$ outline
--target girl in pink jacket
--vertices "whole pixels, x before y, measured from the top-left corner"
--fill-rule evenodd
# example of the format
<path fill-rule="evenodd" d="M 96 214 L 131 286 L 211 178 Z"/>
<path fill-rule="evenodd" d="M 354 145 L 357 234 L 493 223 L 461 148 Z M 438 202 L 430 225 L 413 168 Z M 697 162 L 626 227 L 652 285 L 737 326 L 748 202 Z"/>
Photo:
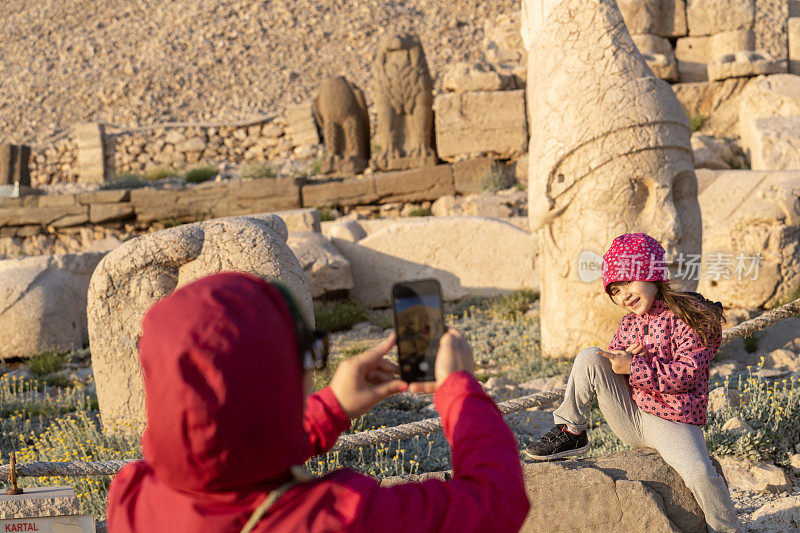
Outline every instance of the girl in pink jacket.
<path fill-rule="evenodd" d="M 721 323 L 724 319 L 721 304 L 709 302 L 698 294 L 677 291 L 670 287 L 663 249 L 655 239 L 642 233 L 617 236 L 603 258 L 603 286 L 613 302 L 629 312 L 622 320 L 607 350 L 587 348 L 577 356 L 568 381 L 564 402 L 554 413 L 556 426 L 526 450 L 526 455 L 537 460 L 548 460 L 584 453 L 589 447 L 586 433 L 592 401 L 596 397 L 601 410 L 612 431 L 628 446 L 654 448 L 682 478 L 704 512 L 709 531 L 742 531 L 726 485 L 711 463 L 701 427 L 706 423 L 710 363 L 721 343 Z"/>

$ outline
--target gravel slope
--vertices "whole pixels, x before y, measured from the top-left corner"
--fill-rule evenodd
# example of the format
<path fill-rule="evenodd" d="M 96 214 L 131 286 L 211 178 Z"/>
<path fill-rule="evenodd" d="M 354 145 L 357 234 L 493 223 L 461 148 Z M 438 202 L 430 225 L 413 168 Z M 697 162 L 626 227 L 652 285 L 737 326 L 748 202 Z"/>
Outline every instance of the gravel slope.
<path fill-rule="evenodd" d="M 342 73 L 364 90 L 371 103 L 371 70 L 376 45 L 383 29 L 413 28 L 419 33 L 434 78 L 438 78 L 447 62 L 480 58 L 484 20 L 520 9 L 518 0 L 240 0 L 4 0 L 0 15 L 0 142 L 40 142 L 78 122 L 100 120 L 129 127 L 167 120 L 236 120 L 261 112 L 278 111 L 287 104 L 308 98 L 325 77 Z"/>

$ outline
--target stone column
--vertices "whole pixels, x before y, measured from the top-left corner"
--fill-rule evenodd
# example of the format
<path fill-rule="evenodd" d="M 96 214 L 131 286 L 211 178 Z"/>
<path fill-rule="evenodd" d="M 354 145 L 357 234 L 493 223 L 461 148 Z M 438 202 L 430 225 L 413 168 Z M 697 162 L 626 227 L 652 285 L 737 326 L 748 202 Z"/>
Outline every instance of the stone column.
<path fill-rule="evenodd" d="M 599 276 L 600 257 L 616 236 L 628 232 L 647 232 L 661 243 L 673 259 L 679 252 L 700 254 L 702 235 L 688 120 L 668 83 L 655 77 L 634 44 L 614 0 L 523 0 L 523 40 L 529 50 L 527 97 L 530 133 L 529 160 L 529 215 L 532 231 L 538 231 L 540 254 L 537 270 L 541 273 L 541 334 L 543 355 L 553 357 L 573 356 L 589 345 L 607 346 L 622 314 L 604 292 Z M 697 281 L 687 281 L 682 287 L 693 288 Z"/>
<path fill-rule="evenodd" d="M 77 146 L 79 171 L 79 182 L 90 183 L 102 183 L 108 180 L 114 173 L 114 169 L 109 167 L 106 163 L 106 152 L 104 140 L 105 132 L 103 123 L 86 123 L 78 125 L 73 128 L 73 138 Z"/>

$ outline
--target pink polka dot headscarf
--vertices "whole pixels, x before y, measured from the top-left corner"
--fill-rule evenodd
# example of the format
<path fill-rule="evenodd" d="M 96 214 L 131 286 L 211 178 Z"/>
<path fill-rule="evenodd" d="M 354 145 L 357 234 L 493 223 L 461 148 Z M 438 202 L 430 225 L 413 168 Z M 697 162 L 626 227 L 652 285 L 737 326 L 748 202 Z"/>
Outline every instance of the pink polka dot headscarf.
<path fill-rule="evenodd" d="M 669 272 L 664 260 L 665 250 L 655 239 L 644 233 L 622 234 L 615 238 L 607 252 L 603 256 L 602 270 L 603 286 L 606 291 L 609 284 L 618 281 L 669 281 Z"/>

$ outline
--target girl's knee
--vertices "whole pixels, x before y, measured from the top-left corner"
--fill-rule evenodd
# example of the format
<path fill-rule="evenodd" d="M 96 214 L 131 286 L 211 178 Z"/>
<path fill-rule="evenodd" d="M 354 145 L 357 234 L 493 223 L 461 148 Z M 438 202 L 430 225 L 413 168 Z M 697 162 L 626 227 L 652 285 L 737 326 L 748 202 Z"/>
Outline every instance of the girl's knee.
<path fill-rule="evenodd" d="M 576 356 L 573 367 L 573 372 L 576 367 L 581 368 L 586 368 L 601 365 L 606 359 L 600 355 L 599 356 L 600 349 L 596 347 L 591 347 L 583 350 Z"/>

